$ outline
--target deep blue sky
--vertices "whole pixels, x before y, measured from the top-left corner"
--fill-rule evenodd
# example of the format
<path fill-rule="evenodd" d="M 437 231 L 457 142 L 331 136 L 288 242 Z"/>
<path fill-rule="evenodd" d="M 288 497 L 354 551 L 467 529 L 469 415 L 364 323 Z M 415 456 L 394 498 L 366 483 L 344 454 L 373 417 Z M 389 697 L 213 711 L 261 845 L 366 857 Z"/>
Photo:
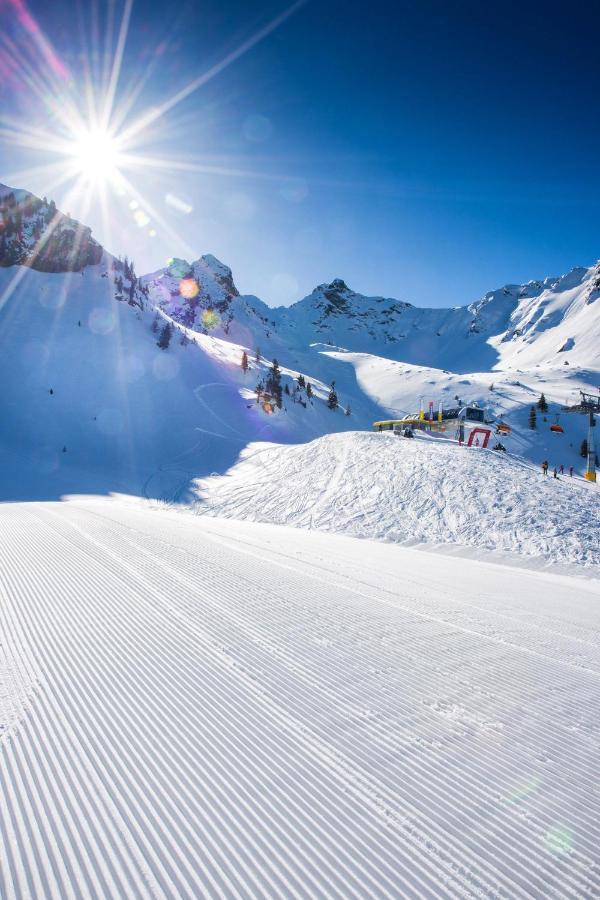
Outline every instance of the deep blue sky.
<path fill-rule="evenodd" d="M 596 3 L 381 2 L 312 0 L 246 54 L 155 123 L 139 152 L 252 173 L 240 176 L 181 172 L 132 172 L 127 175 L 182 240 L 154 221 L 138 229 L 122 197 L 111 200 L 111 232 L 106 233 L 97 203 L 84 217 L 109 250 L 134 257 L 139 272 L 159 268 L 168 256 L 212 252 L 232 267 L 238 287 L 272 303 L 298 300 L 316 284 L 340 276 L 359 292 L 394 296 L 422 305 L 444 306 L 465 303 L 506 282 L 557 274 L 600 257 L 600 51 L 600 16 Z M 134 5 L 118 95 L 122 98 L 152 58 L 156 64 L 128 119 L 165 98 L 217 62 L 285 7 L 281 3 L 210 0 L 180 4 L 137 1 Z M 71 0 L 30 3 L 29 9 L 75 77 L 72 94 L 81 90 L 82 43 Z M 42 107 L 8 79 L 0 92 L 0 103 L 16 120 L 48 125 Z M 0 179 L 45 159 L 39 152 L 5 147 L 0 151 Z M 44 174 L 32 174 L 18 185 L 44 193 Z M 188 213 L 171 208 L 164 199 L 170 193 L 194 208 Z M 66 211 L 81 217 L 83 200 L 74 198 Z M 92 16 L 86 4 L 82 31 L 92 34 Z M 3 21 L 13 17 L 13 0 L 0 8 Z M 20 26 L 8 23 L 15 42 Z M 65 190 L 53 191 L 60 205 Z M 106 3 L 99 14 L 101 35 Z"/>

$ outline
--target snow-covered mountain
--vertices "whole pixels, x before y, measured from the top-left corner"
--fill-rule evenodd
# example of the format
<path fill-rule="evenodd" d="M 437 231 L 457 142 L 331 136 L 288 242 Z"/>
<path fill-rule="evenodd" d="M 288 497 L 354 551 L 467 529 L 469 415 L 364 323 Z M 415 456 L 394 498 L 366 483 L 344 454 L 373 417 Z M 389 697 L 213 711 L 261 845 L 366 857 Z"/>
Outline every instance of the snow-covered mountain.
<path fill-rule="evenodd" d="M 280 346 L 301 350 L 317 342 L 415 364 L 448 369 L 460 373 L 553 364 L 599 365 L 597 348 L 600 344 L 600 316 L 593 305 L 600 296 L 600 262 L 589 268 L 575 268 L 566 275 L 518 285 L 511 284 L 490 292 L 478 301 L 462 307 L 426 309 L 388 298 L 364 296 L 352 290 L 340 279 L 318 286 L 310 295 L 288 307 L 271 308 L 254 296 L 239 296 L 230 269 L 209 255 L 192 264 L 173 259 L 169 267 L 145 278 L 152 301 L 174 317 L 199 330 L 212 331 L 215 335 L 276 350 Z"/>
<path fill-rule="evenodd" d="M 194 478 L 225 471 L 248 443 L 259 439 L 296 444 L 330 432 L 370 428 L 373 420 L 416 410 L 420 396 L 432 401 L 477 400 L 514 425 L 511 451 L 534 460 L 558 452 L 558 443 L 545 424 L 533 435 L 527 428 L 528 408 L 545 391 L 552 416 L 578 396 L 578 391 L 598 384 L 600 368 L 600 267 L 574 269 L 567 276 L 500 288 L 467 307 L 422 309 L 405 302 L 355 293 L 339 278 L 289 307 L 270 308 L 257 297 L 239 295 L 231 269 L 209 254 L 192 263 L 173 258 L 166 269 L 139 278 L 131 261 L 113 258 L 92 238 L 90 230 L 25 191 L 1 187 L 0 192 L 0 376 L 7 387 L 0 402 L 3 427 L 0 448 L 7 458 L 3 491 L 18 494 L 25 490 L 16 473 L 24 457 L 30 460 L 27 482 L 31 491 L 120 490 L 170 498 L 183 496 Z M 556 461 L 580 466 L 579 446 L 585 430 L 582 419 L 571 416 Z M 281 409 L 255 394 L 256 385 L 266 385 L 272 358 L 278 359 L 281 373 Z M 332 381 L 340 404 L 333 410 L 327 402 Z M 248 356 L 248 371 L 241 369 L 243 351 Z"/>

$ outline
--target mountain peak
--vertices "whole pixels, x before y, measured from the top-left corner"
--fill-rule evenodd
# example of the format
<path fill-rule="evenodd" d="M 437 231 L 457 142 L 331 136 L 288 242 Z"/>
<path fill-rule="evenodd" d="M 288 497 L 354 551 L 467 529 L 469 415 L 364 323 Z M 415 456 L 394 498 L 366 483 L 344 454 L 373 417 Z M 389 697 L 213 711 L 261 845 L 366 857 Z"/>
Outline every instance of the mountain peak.
<path fill-rule="evenodd" d="M 212 254 L 204 254 L 192 266 L 194 272 L 202 271 L 211 276 L 232 296 L 238 296 L 239 292 L 233 280 L 232 270 Z"/>

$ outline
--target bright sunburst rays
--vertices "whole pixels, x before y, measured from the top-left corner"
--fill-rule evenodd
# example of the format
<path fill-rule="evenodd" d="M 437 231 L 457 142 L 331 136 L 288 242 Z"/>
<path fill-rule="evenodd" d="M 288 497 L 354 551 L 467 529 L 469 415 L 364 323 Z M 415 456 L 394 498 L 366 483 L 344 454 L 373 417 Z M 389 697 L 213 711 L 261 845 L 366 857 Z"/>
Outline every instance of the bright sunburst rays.
<path fill-rule="evenodd" d="M 98 127 L 92 128 L 84 131 L 74 139 L 71 151 L 74 169 L 88 181 L 94 183 L 112 181 L 117 178 L 119 163 L 119 143 L 110 132 Z"/>
<path fill-rule="evenodd" d="M 39 122 L 29 120 L 16 127 L 14 120 L 0 116 L 0 137 L 19 147 L 45 154 L 45 165 L 10 173 L 9 182 L 22 183 L 30 173 L 43 177 L 45 194 L 69 182 L 79 210 L 88 204 L 92 195 L 98 196 L 106 235 L 110 238 L 112 200 L 121 197 L 121 205 L 133 211 L 133 222 L 152 236 L 157 226 L 185 247 L 186 243 L 136 185 L 136 177 L 145 171 L 159 178 L 161 173 L 184 172 L 251 178 L 254 174 L 236 167 L 205 165 L 198 159 L 174 159 L 148 151 L 157 135 L 168 131 L 164 126 L 165 118 L 172 109 L 232 64 L 275 30 L 306 1 L 297 0 L 218 61 L 180 87 L 171 95 L 136 112 L 136 106 L 151 75 L 157 68 L 169 41 L 162 36 L 144 69 L 128 72 L 129 86 L 121 86 L 123 65 L 134 0 L 125 0 L 118 21 L 112 3 L 106 13 L 104 39 L 99 36 L 98 9 L 94 7 L 88 28 L 84 20 L 84 7 L 78 7 L 83 77 L 76 81 L 66 62 L 62 60 L 27 9 L 24 0 L 6 0 L 14 13 L 14 30 L 0 35 L 0 50 L 4 55 L 4 67 L 16 73 L 42 111 Z"/>

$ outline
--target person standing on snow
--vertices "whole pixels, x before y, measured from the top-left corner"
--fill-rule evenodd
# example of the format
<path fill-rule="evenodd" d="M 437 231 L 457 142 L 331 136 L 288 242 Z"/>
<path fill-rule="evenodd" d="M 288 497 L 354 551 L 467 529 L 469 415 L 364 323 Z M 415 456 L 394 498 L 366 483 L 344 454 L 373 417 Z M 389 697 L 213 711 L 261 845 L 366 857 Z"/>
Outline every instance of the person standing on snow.
<path fill-rule="evenodd" d="M 558 474 L 556 466 L 555 466 L 553 470 L 553 476 L 556 480 L 558 478 Z"/>
<path fill-rule="evenodd" d="M 570 466 L 569 471 L 569 476 L 572 477 L 573 477 L 573 466 Z"/>
<path fill-rule="evenodd" d="M 564 474 L 564 466 L 562 463 L 560 466 L 560 470 L 559 470 L 561 475 Z"/>
<path fill-rule="evenodd" d="M 547 475 L 548 467 L 548 461 L 546 460 L 544 460 L 542 464 L 542 471 L 544 475 Z"/>

